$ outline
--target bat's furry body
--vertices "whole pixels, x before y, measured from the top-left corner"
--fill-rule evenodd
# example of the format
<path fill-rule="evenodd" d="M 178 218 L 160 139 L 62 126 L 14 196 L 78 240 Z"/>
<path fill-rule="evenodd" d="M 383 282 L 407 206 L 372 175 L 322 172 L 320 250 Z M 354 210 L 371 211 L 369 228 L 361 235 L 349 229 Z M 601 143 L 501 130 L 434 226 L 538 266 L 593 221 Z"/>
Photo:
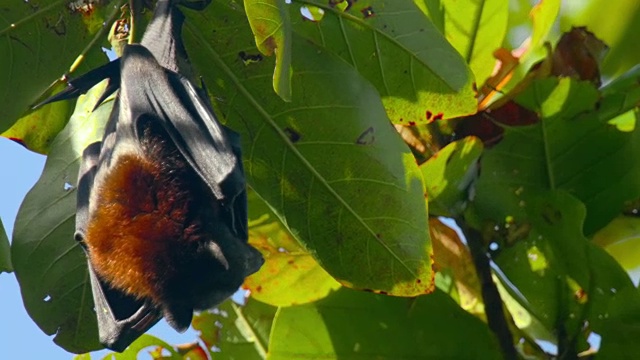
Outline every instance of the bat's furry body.
<path fill-rule="evenodd" d="M 104 78 L 111 78 L 107 93 L 119 90 L 102 142 L 92 144 L 84 151 L 78 188 L 78 208 L 76 218 L 76 237 L 87 251 L 101 342 L 114 350 L 121 351 L 163 316 L 176 329 L 182 331 L 190 325 L 193 310 L 206 309 L 219 303 L 237 290 L 245 277 L 258 270 L 262 263 L 261 255 L 247 243 L 246 192 L 238 136 L 216 121 L 207 98 L 178 72 L 185 57 L 181 39 L 182 14 L 175 8 L 174 0 L 160 0 L 152 21 L 140 45 L 126 45 L 122 58 L 71 82 L 70 88 L 53 100 L 76 96 Z"/>

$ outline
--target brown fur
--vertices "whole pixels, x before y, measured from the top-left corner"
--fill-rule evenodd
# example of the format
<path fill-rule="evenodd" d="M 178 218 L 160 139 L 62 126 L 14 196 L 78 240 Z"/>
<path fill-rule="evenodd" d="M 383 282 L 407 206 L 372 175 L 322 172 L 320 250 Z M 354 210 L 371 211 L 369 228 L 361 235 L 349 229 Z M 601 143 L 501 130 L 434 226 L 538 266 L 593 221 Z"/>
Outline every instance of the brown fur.
<path fill-rule="evenodd" d="M 92 264 L 96 272 L 112 286 L 140 299 L 149 299 L 171 313 L 176 307 L 190 312 L 207 292 L 216 279 L 225 269 L 212 259 L 210 253 L 202 250 L 206 241 L 211 239 L 213 233 L 206 227 L 218 212 L 217 204 L 209 190 L 170 141 L 164 140 L 167 136 L 163 129 L 154 128 L 148 121 L 141 144 L 145 154 L 144 159 L 135 154 L 120 155 L 98 190 L 98 205 L 89 222 L 86 239 Z"/>

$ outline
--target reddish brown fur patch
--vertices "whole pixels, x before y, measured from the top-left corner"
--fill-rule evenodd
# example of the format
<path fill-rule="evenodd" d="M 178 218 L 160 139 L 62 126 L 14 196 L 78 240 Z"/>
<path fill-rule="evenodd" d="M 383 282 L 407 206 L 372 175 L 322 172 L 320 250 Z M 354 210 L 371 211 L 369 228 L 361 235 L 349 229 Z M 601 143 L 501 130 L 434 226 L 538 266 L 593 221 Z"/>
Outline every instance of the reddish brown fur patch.
<path fill-rule="evenodd" d="M 86 239 L 93 267 L 98 274 L 113 286 L 139 298 L 149 298 L 159 304 L 181 297 L 190 298 L 188 294 L 175 287 L 183 283 L 178 280 L 186 277 L 185 286 L 194 278 L 191 258 L 195 256 L 197 246 L 207 234 L 202 221 L 212 215 L 215 210 L 212 205 L 202 206 L 214 203 L 196 174 L 173 146 L 147 128 L 142 144 L 146 154 L 145 158 L 132 154 L 121 155 L 109 174 L 105 178 L 98 192 L 98 206 L 89 223 Z"/>

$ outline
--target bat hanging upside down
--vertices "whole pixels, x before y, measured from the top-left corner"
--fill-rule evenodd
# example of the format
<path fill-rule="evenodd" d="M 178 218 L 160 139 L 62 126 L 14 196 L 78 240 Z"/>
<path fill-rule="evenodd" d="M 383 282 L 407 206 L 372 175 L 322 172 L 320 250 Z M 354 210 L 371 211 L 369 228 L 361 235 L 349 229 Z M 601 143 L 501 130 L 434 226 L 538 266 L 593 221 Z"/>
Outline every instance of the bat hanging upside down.
<path fill-rule="evenodd" d="M 67 89 L 45 102 L 72 98 L 86 91 L 107 77 L 110 84 L 98 103 L 119 89 L 102 141 L 92 144 L 84 151 L 80 170 L 75 238 L 81 242 L 87 254 L 101 344 L 120 352 L 164 316 L 170 325 L 180 332 L 188 328 L 194 310 L 202 310 L 217 305 L 238 289 L 245 277 L 257 271 L 263 263 L 262 255 L 247 243 L 247 199 L 238 135 L 218 122 L 213 114 L 205 91 L 197 88 L 179 72 L 179 65 L 187 62 L 181 36 L 183 15 L 175 6 L 178 0 L 159 0 L 152 20 L 140 45 L 126 45 L 121 58 L 71 81 Z"/>

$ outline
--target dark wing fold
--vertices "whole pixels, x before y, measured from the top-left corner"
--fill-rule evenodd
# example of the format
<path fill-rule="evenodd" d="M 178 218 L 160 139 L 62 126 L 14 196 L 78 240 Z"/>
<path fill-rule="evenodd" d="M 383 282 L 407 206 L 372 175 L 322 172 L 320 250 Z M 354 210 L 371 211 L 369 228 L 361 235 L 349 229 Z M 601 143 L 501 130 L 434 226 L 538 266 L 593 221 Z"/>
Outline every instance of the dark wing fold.
<path fill-rule="evenodd" d="M 160 320 L 161 314 L 148 303 L 141 301 L 118 290 L 112 288 L 95 273 L 88 259 L 88 267 L 98 325 L 100 343 L 115 351 L 123 351 L 127 346 Z M 83 245 L 83 249 L 87 251 L 84 242 L 85 235 L 89 219 L 89 213 L 90 199 L 100 155 L 102 149 L 101 142 L 95 142 L 87 147 L 84 151 L 80 168 L 77 196 L 76 228 L 75 239 Z"/>
<path fill-rule="evenodd" d="M 232 200 L 244 190 L 246 186 L 240 158 L 238 137 L 218 122 L 208 105 L 200 96 L 198 90 L 185 77 L 161 67 L 149 50 L 139 45 L 126 46 L 122 61 L 121 72 L 123 79 L 131 78 L 139 80 L 131 82 L 123 81 L 119 95 L 121 101 L 119 119 L 130 119 L 135 123 L 127 124 L 120 121 L 121 126 L 136 126 L 135 121 L 143 114 L 154 117 L 161 123 L 178 149 L 190 165 L 209 187 L 218 200 L 230 205 Z"/>

